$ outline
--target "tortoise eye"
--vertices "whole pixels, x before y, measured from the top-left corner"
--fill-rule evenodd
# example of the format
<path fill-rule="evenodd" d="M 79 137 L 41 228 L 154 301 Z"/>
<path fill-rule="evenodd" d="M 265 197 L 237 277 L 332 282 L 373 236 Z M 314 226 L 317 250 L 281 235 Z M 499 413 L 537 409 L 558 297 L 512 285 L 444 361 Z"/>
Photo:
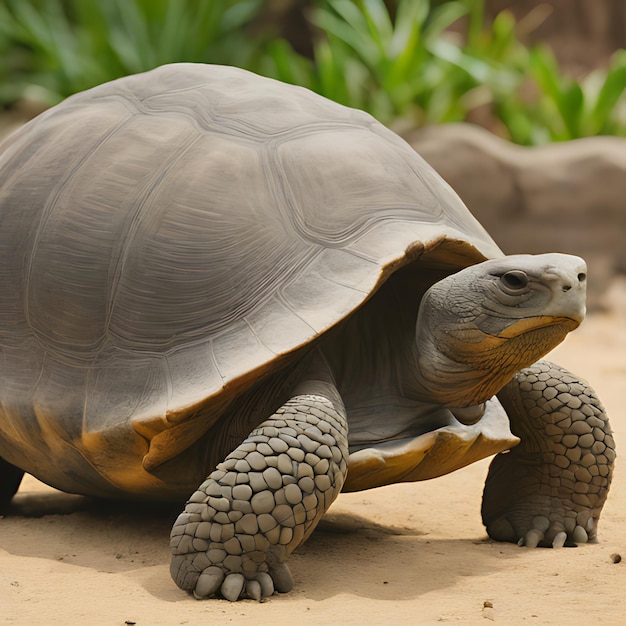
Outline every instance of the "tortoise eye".
<path fill-rule="evenodd" d="M 501 280 L 504 286 L 511 290 L 521 290 L 527 287 L 529 281 L 528 276 L 526 273 L 520 270 L 512 270 L 507 272 L 501 276 Z"/>

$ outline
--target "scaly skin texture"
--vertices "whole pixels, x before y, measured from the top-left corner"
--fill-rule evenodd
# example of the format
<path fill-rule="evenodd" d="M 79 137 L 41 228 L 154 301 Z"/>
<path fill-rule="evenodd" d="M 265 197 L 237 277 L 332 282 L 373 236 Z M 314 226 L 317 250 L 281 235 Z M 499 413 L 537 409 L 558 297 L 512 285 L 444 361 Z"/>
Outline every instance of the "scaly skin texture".
<path fill-rule="evenodd" d="M 530 366 L 544 356 L 582 322 L 585 313 L 586 265 L 581 258 L 557 254 L 536 255 L 518 255 L 493 260 L 467 268 L 434 284 L 422 298 L 417 323 L 416 340 L 413 349 L 414 366 L 408 370 L 406 385 L 419 399 L 451 407 L 469 407 L 485 402 L 499 392 L 517 371 Z"/>
<path fill-rule="evenodd" d="M 490 536 L 497 540 L 516 542 L 531 547 L 540 545 L 558 547 L 591 541 L 596 538 L 598 520 L 609 490 L 615 456 L 615 445 L 605 412 L 593 389 L 565 369 L 546 361 L 541 361 L 519 372 L 498 396 L 511 419 L 511 430 L 521 438 L 521 443 L 510 451 L 496 456 L 491 465 L 485 487 L 482 508 L 483 521 Z"/>
<path fill-rule="evenodd" d="M 291 552 L 307 538 L 341 490 L 347 472 L 348 454 L 346 416 L 341 404 L 319 395 L 305 394 L 295 396 L 251 433 L 249 437 L 225 459 L 191 497 L 171 532 L 172 563 L 171 574 L 178 586 L 193 593 L 197 599 L 219 595 L 233 601 L 245 596 L 261 601 L 276 591 L 289 592 L 293 583 L 285 562 Z"/>

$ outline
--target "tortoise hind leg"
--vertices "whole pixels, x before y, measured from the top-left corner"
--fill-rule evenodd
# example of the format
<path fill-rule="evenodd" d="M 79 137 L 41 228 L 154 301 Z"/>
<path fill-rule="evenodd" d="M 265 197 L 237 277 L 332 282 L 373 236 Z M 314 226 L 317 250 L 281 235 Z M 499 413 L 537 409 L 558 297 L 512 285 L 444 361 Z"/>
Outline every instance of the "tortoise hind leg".
<path fill-rule="evenodd" d="M 517 374 L 498 396 L 509 416 L 512 431 L 521 438 L 521 443 L 510 451 L 496 456 L 491 464 L 484 491 L 482 511 L 484 523 L 490 536 L 497 540 L 517 542 L 532 547 L 539 545 L 558 547 L 591 541 L 596 537 L 598 520 L 609 490 L 615 456 L 615 446 L 606 414 L 594 391 L 585 383 L 563 368 L 546 361 L 541 361 Z"/>
<path fill-rule="evenodd" d="M 346 475 L 348 461 L 347 422 L 345 409 L 325 364 L 318 356 L 316 367 L 296 389 L 289 400 L 250 434 L 248 438 L 225 459 L 190 498 L 183 513 L 176 520 L 171 535 L 171 574 L 178 586 L 193 593 L 197 599 L 219 595 L 233 601 L 245 596 L 262 601 L 275 591 L 288 592 L 294 583 L 284 561 L 310 534 L 340 491 Z"/>
<path fill-rule="evenodd" d="M 8 509 L 10 501 L 17 491 L 24 475 L 24 471 L 6 461 L 0 457 L 0 514 L 5 512 Z"/>

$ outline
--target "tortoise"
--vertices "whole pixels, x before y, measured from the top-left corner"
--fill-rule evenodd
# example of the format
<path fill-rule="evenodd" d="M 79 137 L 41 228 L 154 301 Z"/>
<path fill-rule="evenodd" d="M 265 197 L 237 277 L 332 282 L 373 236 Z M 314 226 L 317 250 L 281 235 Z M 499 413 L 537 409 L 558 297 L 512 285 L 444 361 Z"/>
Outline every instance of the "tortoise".
<path fill-rule="evenodd" d="M 365 113 L 342 106 L 309 91 L 231 67 L 175 63 L 108 83 L 71 97 L 24 126 L 4 142 L 0 151 L 0 364 L 0 504 L 7 509 L 25 471 L 60 490 L 106 498 L 187 502 L 171 531 L 171 573 L 178 586 L 198 597 L 263 598 L 293 587 L 286 559 L 310 534 L 339 493 L 432 478 L 495 454 L 485 486 L 482 514 L 489 536 L 498 540 L 557 547 L 593 540 L 610 482 L 615 451 L 608 420 L 595 392 L 574 374 L 542 358 L 584 319 L 586 267 L 581 258 L 557 253 L 505 256 L 452 190 L 407 143 Z"/>

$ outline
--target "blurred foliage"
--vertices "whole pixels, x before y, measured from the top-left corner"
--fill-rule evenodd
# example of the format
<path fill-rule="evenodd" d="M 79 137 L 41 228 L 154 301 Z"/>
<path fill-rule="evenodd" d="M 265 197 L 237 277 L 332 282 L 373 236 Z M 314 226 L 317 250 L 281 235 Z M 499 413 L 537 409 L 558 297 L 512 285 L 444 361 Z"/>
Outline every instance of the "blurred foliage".
<path fill-rule="evenodd" d="M 0 105 L 24 96 L 52 104 L 73 93 L 126 74 L 143 71 L 164 63 L 187 61 L 236 65 L 309 88 L 345 105 L 367 110 L 385 124 L 410 126 L 459 121 L 481 110 L 497 121 L 498 130 L 516 142 L 529 145 L 599 134 L 626 135 L 626 52 L 619 50 L 609 68 L 597 70 L 582 80 L 563 75 L 550 49 L 541 46 L 525 47 L 516 32 L 527 27 L 505 10 L 489 23 L 483 17 L 483 0 L 311 0 L 312 9 L 306 16 L 314 28 L 311 58 L 297 53 L 286 39 L 264 29 L 252 27 L 265 8 L 264 0 L 0 0 L 0 53 L 6 61 L 0 69 Z"/>
<path fill-rule="evenodd" d="M 399 1 L 393 22 L 383 0 L 327 0 L 318 4 L 310 19 L 323 35 L 314 42 L 314 56 L 312 62 L 298 57 L 284 40 L 269 42 L 261 72 L 289 82 L 298 82 L 340 103 L 367 110 L 386 124 L 400 117 L 412 117 L 417 124 L 456 121 L 464 119 L 465 109 L 458 96 L 468 90 L 468 77 L 455 65 L 436 52 L 437 45 L 443 44 L 442 32 L 467 12 L 462 2 L 453 1 L 431 9 L 428 2 Z"/>
<path fill-rule="evenodd" d="M 13 43 L 14 58 L 8 62 L 10 81 L 3 76 L 3 83 L 9 86 L 0 96 L 9 97 L 16 92 L 52 104 L 76 92 L 122 76 L 148 70 L 162 64 L 181 61 L 223 63 L 245 66 L 256 52 L 256 47 L 245 35 L 242 28 L 263 7 L 261 0 L 0 0 L 0 37 Z"/>
<path fill-rule="evenodd" d="M 605 70 L 596 70 L 580 81 L 562 75 L 551 50 L 546 47 L 538 47 L 528 52 L 528 75 L 534 82 L 535 97 L 527 103 L 514 94 L 505 94 L 496 100 L 497 114 L 505 123 L 513 141 L 523 144 L 539 144 L 551 141 L 563 141 L 587 136 L 604 135 L 626 136 L 626 50 L 620 50 L 614 54 L 609 68 Z"/>

